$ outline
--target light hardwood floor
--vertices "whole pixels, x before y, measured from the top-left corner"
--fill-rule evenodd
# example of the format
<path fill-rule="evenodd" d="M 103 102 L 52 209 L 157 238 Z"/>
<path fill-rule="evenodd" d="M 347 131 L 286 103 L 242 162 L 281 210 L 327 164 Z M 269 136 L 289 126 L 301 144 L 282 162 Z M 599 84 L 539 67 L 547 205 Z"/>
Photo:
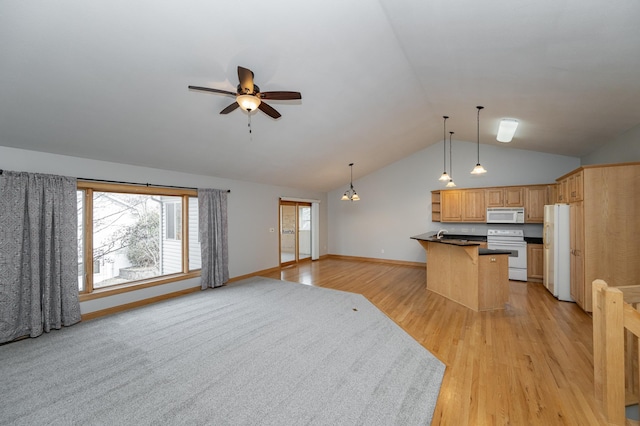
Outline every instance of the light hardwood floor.
<path fill-rule="evenodd" d="M 506 310 L 478 313 L 425 290 L 425 267 L 398 265 L 332 258 L 304 263 L 264 275 L 271 278 L 359 293 L 366 297 L 447 366 L 432 425 L 596 425 L 605 424 L 593 391 L 592 319 L 573 303 L 556 301 L 539 283 L 510 282 L 510 296 Z"/>

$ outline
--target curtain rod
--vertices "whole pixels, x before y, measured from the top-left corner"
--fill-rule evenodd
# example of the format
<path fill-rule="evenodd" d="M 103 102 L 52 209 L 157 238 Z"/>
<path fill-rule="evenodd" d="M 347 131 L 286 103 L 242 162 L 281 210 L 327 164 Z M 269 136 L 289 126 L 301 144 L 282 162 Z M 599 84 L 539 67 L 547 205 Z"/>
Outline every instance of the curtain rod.
<path fill-rule="evenodd" d="M 153 187 L 168 188 L 183 189 L 196 190 L 199 188 L 185 187 L 176 186 L 168 185 L 162 185 L 152 184 L 146 183 L 146 184 L 131 182 L 120 181 L 106 180 L 99 179 L 81 178 L 77 178 L 77 179 L 85 181 L 100 182 L 107 183 L 124 184 L 142 186 Z M 3 175 L 3 170 L 0 168 L 0 175 Z M 230 193 L 231 191 L 229 188 L 226 192 Z"/>
<path fill-rule="evenodd" d="M 185 187 L 169 185 L 162 185 L 146 183 L 147 184 L 132 182 L 119 181 L 107 180 L 98 179 L 82 178 L 77 177 L 77 179 L 85 181 L 100 182 L 107 183 L 124 184 L 140 186 L 168 188 L 183 189 L 196 190 L 199 188 L 189 187 Z M 230 193 L 231 191 L 229 188 L 226 192 Z"/>

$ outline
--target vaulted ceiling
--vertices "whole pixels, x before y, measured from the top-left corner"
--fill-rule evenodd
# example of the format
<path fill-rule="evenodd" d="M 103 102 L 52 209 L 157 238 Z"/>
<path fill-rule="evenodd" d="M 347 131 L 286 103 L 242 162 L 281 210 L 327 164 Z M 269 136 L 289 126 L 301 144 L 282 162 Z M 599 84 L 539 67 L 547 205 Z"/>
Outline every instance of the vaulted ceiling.
<path fill-rule="evenodd" d="M 440 1 L 408 0 L 275 0 L 215 1 L 3 0 L 0 4 L 0 145 L 4 146 L 321 191 L 332 190 L 348 181 L 348 163 L 355 162 L 354 179 L 442 141 L 442 115 L 449 115 L 448 128 L 455 131 L 455 140 L 476 141 L 476 105 L 482 105 L 480 143 L 573 156 L 584 156 L 640 122 L 640 3 L 636 0 Z M 301 101 L 269 101 L 283 116 L 275 121 L 260 111 L 251 116 L 251 135 L 246 112 L 238 109 L 224 116 L 218 113 L 233 101 L 233 97 L 187 90 L 188 85 L 211 87 L 236 92 L 238 64 L 252 70 L 262 91 L 294 90 L 303 93 Z M 513 142 L 505 146 L 494 140 L 499 119 L 515 118 L 521 122 Z"/>

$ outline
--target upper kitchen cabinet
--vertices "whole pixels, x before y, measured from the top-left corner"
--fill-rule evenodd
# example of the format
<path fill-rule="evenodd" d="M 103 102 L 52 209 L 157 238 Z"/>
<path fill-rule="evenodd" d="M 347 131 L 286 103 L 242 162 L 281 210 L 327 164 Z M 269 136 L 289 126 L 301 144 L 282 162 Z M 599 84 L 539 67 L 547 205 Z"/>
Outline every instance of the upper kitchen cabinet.
<path fill-rule="evenodd" d="M 525 196 L 524 198 L 525 191 L 525 187 L 505 187 L 505 198 L 504 207 L 525 207 Z"/>
<path fill-rule="evenodd" d="M 550 185 L 534 185 L 525 187 L 525 223 L 543 223 L 544 219 L 544 205 L 549 204 L 550 202 Z"/>
<path fill-rule="evenodd" d="M 462 191 L 458 190 L 441 190 L 440 195 L 441 221 L 444 222 L 462 222 L 462 197 L 461 195 Z"/>
<path fill-rule="evenodd" d="M 485 189 L 466 189 L 464 190 L 445 190 L 439 191 L 440 205 L 440 218 L 441 222 L 486 222 Z M 434 193 L 432 193 L 432 218 L 436 212 L 434 212 L 433 197 Z"/>
<path fill-rule="evenodd" d="M 525 187 L 521 186 L 507 187 L 485 188 L 486 206 L 487 208 L 492 207 L 525 207 Z"/>
<path fill-rule="evenodd" d="M 558 189 L 557 202 L 562 203 L 567 203 L 581 201 L 583 200 L 584 184 L 584 173 L 582 169 L 579 169 L 558 179 Z"/>
<path fill-rule="evenodd" d="M 485 189 L 468 189 L 462 191 L 462 222 L 486 222 L 486 214 L 485 193 Z"/>

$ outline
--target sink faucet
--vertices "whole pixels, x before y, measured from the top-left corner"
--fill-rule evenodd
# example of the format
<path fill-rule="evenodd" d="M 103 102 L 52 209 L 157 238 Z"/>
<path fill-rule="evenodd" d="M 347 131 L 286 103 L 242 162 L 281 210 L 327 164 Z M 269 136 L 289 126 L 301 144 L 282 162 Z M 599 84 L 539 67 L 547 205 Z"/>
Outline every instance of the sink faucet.
<path fill-rule="evenodd" d="M 442 230 L 439 230 L 436 236 L 437 239 L 442 239 L 442 234 L 449 232 L 445 229 L 440 229 Z"/>

